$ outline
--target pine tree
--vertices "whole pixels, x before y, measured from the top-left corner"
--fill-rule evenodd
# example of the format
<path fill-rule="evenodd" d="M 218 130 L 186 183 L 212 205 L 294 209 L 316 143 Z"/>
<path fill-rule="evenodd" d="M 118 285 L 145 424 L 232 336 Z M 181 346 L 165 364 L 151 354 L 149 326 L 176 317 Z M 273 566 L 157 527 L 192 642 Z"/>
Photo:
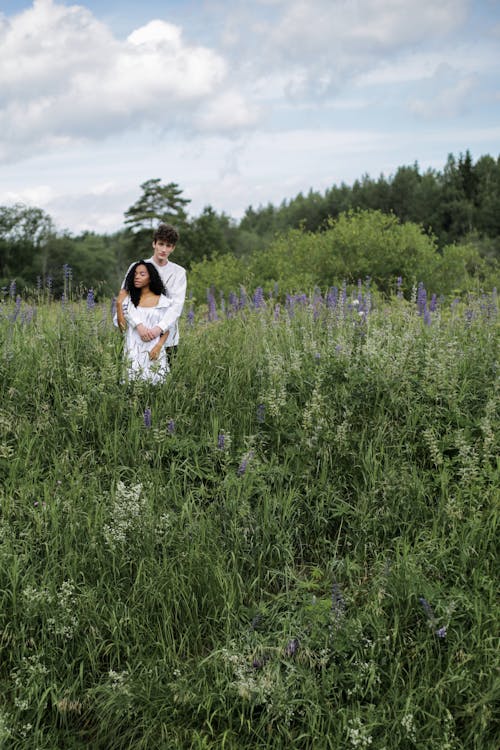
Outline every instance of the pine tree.
<path fill-rule="evenodd" d="M 143 195 L 125 212 L 125 224 L 134 232 L 145 230 L 152 230 L 157 223 L 172 223 L 176 225 L 184 225 L 187 220 L 185 206 L 190 203 L 189 199 L 181 197 L 182 192 L 177 183 L 172 182 L 165 185 L 161 185 L 161 179 L 157 178 L 148 180 L 140 185 Z"/>

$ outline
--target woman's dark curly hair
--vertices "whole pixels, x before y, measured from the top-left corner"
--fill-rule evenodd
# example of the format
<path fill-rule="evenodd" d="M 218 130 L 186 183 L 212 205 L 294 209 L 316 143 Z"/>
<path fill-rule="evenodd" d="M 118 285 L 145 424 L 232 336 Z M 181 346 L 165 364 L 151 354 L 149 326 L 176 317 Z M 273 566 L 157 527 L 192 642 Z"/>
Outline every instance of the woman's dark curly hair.
<path fill-rule="evenodd" d="M 134 280 L 135 272 L 138 266 L 143 265 L 145 266 L 149 274 L 149 287 L 152 293 L 158 295 L 165 294 L 165 289 L 160 276 L 155 266 L 148 261 L 140 260 L 131 267 L 126 277 L 124 287 L 128 293 L 135 307 L 137 307 L 141 296 L 141 290 L 134 286 Z"/>

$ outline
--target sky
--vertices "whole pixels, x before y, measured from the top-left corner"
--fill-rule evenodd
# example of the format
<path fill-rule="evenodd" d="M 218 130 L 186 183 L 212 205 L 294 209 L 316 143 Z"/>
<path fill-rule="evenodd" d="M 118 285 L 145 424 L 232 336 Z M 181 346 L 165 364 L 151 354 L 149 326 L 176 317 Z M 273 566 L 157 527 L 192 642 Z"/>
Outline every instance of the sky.
<path fill-rule="evenodd" d="M 471 153 L 474 160 L 485 154 L 500 156 L 500 0 L 129 0 L 33 0 L 0 0 L 0 206 L 20 203 L 41 208 L 53 218 L 58 231 L 111 233 L 123 228 L 124 213 L 141 195 L 140 184 L 150 179 L 177 183 L 189 201 L 189 215 L 198 216 L 207 205 L 238 220 L 247 208 L 279 204 L 311 189 L 322 193 L 333 185 L 350 184 L 364 175 L 391 177 L 400 166 L 418 163 L 421 170 L 443 170 L 448 154 Z"/>

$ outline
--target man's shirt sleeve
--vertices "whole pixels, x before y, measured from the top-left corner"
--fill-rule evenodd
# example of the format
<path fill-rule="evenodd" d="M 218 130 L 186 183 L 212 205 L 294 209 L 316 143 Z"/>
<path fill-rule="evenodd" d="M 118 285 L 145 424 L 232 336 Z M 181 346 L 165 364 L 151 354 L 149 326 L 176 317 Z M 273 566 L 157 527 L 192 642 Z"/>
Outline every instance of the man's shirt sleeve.
<path fill-rule="evenodd" d="M 166 286 L 170 303 L 171 303 L 159 324 L 163 331 L 169 330 L 177 321 L 182 312 L 185 300 L 187 284 L 187 279 L 185 270 L 181 269 L 172 280 L 167 280 Z"/>

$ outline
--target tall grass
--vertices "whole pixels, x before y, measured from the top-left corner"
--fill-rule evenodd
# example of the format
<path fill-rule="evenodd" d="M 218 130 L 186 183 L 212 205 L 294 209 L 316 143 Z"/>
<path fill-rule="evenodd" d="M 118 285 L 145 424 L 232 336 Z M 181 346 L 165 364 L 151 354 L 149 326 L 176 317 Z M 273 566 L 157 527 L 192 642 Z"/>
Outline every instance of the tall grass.
<path fill-rule="evenodd" d="M 256 295 L 253 305 L 234 298 L 224 309 L 195 310 L 192 325 L 185 321 L 180 352 L 165 385 L 121 384 L 121 341 L 106 306 L 53 304 L 33 310 L 23 303 L 6 302 L 0 312 L 2 404 L 0 410 L 1 519 L 0 524 L 0 747 L 10 748 L 123 750 L 127 748 L 251 748 L 497 750 L 495 703 L 497 696 L 496 522 L 498 503 L 498 321 L 495 295 L 485 295 L 462 302 L 427 304 L 422 291 L 409 302 L 397 297 L 374 305 L 364 289 L 290 298 L 284 306 Z"/>

